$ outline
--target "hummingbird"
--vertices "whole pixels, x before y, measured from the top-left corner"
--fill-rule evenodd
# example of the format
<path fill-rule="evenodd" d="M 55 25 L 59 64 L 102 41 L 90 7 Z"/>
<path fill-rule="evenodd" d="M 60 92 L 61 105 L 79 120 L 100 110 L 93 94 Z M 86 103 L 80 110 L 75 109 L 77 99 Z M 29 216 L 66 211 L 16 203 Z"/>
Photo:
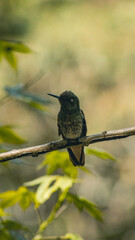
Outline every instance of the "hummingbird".
<path fill-rule="evenodd" d="M 60 111 L 59 111 L 57 119 L 58 133 L 59 136 L 62 135 L 63 139 L 67 140 L 69 143 L 71 139 L 72 140 L 76 140 L 76 141 L 81 137 L 82 137 L 86 136 L 87 130 L 86 122 L 85 117 L 83 112 L 80 108 L 79 100 L 77 96 L 71 91 L 66 91 L 62 93 L 59 96 L 51 94 L 47 94 L 58 99 L 60 104 Z M 85 163 L 84 146 L 83 144 L 79 144 L 79 145 L 68 147 L 67 150 L 69 154 L 70 159 L 74 166 L 83 166 Z"/>

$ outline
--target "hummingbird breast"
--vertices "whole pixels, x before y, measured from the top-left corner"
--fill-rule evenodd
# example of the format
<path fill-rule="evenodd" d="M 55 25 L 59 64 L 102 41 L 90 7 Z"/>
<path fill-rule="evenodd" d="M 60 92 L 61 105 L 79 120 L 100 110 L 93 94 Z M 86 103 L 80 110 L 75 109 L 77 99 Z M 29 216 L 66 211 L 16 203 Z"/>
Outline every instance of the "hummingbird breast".
<path fill-rule="evenodd" d="M 64 111 L 64 113 L 60 111 L 58 117 L 58 123 L 60 127 L 60 129 L 62 136 L 66 139 L 75 139 L 81 137 L 82 133 L 83 123 L 83 117 L 81 113 L 81 111 L 72 113 L 68 114 L 70 113 L 65 113 Z"/>

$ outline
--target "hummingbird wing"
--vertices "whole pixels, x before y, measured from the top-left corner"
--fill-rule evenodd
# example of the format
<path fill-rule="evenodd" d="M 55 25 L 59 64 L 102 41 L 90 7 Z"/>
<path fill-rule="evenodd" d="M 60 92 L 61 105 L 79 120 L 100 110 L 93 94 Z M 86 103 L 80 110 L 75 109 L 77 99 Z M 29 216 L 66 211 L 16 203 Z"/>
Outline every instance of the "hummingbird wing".
<path fill-rule="evenodd" d="M 58 128 L 58 135 L 60 136 L 62 134 L 61 129 L 59 124 L 57 124 Z"/>
<path fill-rule="evenodd" d="M 87 130 L 87 126 L 85 118 L 85 116 L 82 110 L 81 111 L 81 112 L 83 116 L 83 124 L 81 137 L 86 136 Z"/>
<path fill-rule="evenodd" d="M 69 154 L 70 159 L 72 162 L 74 166 L 83 166 L 85 163 L 84 147 L 84 145 L 83 144 L 79 144 L 81 145 L 73 146 L 67 149 Z M 81 109 L 81 113 L 83 117 L 83 121 L 82 132 L 80 137 L 86 136 L 87 131 L 87 127 L 86 123 L 85 116 L 82 110 Z"/>
<path fill-rule="evenodd" d="M 58 132 L 58 136 L 62 135 L 62 132 L 60 127 L 59 114 L 57 120 Z"/>
<path fill-rule="evenodd" d="M 70 159 L 74 166 L 83 166 L 85 163 L 84 147 L 84 145 L 82 144 L 78 144 L 80 145 L 69 147 L 71 148 L 67 148 L 69 155 Z M 82 132 L 80 137 L 86 136 L 87 131 L 87 127 L 85 117 L 83 112 L 81 109 L 81 113 L 83 117 L 83 121 Z M 59 114 L 58 116 L 57 123 L 58 129 L 58 133 L 59 137 L 61 134 L 64 140 L 65 138 L 62 133 L 62 131 L 60 125 Z"/>

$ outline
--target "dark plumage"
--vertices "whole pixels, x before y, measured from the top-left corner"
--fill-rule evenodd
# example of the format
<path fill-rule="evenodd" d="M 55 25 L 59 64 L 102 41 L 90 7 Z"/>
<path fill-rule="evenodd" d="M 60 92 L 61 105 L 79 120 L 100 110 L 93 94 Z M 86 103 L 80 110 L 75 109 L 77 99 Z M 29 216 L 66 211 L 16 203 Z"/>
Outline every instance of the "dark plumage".
<path fill-rule="evenodd" d="M 58 116 L 57 125 L 58 123 L 58 132 L 59 136 L 62 135 L 63 139 L 65 139 L 69 141 L 77 139 L 76 140 L 80 137 L 86 136 L 87 129 L 86 124 L 85 117 L 83 112 L 80 108 L 79 104 L 79 100 L 78 98 L 73 92 L 69 91 L 65 91 L 59 96 L 48 94 L 52 96 L 58 98 L 61 107 Z M 74 166 L 80 166 L 84 165 L 85 161 L 84 150 L 84 145 L 82 144 L 78 144 L 80 145 L 69 147 L 71 148 L 67 148 L 69 155 L 70 159 L 72 162 Z"/>

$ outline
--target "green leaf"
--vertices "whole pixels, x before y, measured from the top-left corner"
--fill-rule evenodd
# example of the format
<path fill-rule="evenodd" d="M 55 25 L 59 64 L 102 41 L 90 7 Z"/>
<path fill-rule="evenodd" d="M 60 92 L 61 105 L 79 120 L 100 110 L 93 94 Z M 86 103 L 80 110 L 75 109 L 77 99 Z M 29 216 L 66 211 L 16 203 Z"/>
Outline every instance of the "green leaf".
<path fill-rule="evenodd" d="M 72 177 L 73 178 L 77 178 L 78 173 L 78 169 L 74 167 L 70 160 L 69 161 L 69 156 L 67 152 L 61 151 L 63 152 L 58 151 L 54 151 L 47 154 L 44 161 L 43 161 L 39 167 L 40 168 L 47 166 L 47 174 L 51 175 L 53 173 L 57 170 L 60 169 L 62 169 L 62 172 L 68 176 Z"/>
<path fill-rule="evenodd" d="M 49 199 L 53 193 L 59 190 L 59 189 L 63 192 L 71 187 L 75 181 L 74 179 L 66 176 L 52 175 L 50 176 L 46 176 L 35 179 L 32 181 L 25 183 L 25 186 L 33 186 L 39 184 L 40 184 L 37 190 L 36 194 L 36 198 L 39 203 L 43 203 Z"/>
<path fill-rule="evenodd" d="M 27 209 L 30 205 L 31 201 L 29 197 L 30 196 L 22 196 L 24 197 L 20 199 L 19 203 L 21 207 L 23 210 Z"/>
<path fill-rule="evenodd" d="M 15 133 L 14 132 L 12 129 L 12 127 L 10 126 L 4 125 L 6 126 L 0 126 L 0 142 L 3 142 L 13 144 L 22 144 L 26 142 L 23 138 L 20 137 Z"/>
<path fill-rule="evenodd" d="M 12 40 L 0 40 L 0 48 L 2 52 L 2 50 L 5 51 L 5 50 L 8 51 L 6 50 L 10 51 L 14 51 L 22 53 L 31 53 L 32 51 L 30 48 L 21 42 Z"/>
<path fill-rule="evenodd" d="M 65 235 L 65 239 L 68 240 L 83 240 L 80 236 L 75 234 L 68 233 Z"/>
<path fill-rule="evenodd" d="M 18 41 L 6 40 L 0 40 L 0 59 L 1 61 L 1 57 L 5 57 L 8 62 L 13 69 L 17 70 L 17 60 L 14 54 L 14 52 L 27 53 L 31 53 L 32 51 L 31 49 L 22 43 Z"/>
<path fill-rule="evenodd" d="M 91 149 L 87 149 L 87 153 L 90 154 L 94 155 L 102 159 L 107 160 L 117 161 L 117 160 L 114 156 L 109 153 L 105 151 L 100 149 L 93 148 Z"/>
<path fill-rule="evenodd" d="M 55 178 L 57 177 L 53 176 L 43 176 L 38 178 L 37 178 L 31 181 L 24 183 L 25 186 L 33 186 L 41 184 L 43 182 L 45 181 L 43 180 L 49 181 L 49 178 L 51 182 L 52 181 L 54 180 L 51 180 L 51 178 L 54 178 L 55 181 Z"/>
<path fill-rule="evenodd" d="M 57 188 L 61 189 L 62 193 L 63 192 L 72 187 L 73 183 L 75 182 L 74 179 L 73 179 L 69 177 L 63 176 L 59 176 L 56 182 L 56 184 Z"/>
<path fill-rule="evenodd" d="M 59 169 L 61 169 L 64 174 L 73 178 L 77 178 L 78 174 L 78 170 L 81 170 L 91 175 L 92 174 L 90 170 L 89 170 L 85 167 L 84 166 L 79 168 L 79 169 L 74 167 L 70 160 L 69 161 L 69 156 L 67 152 L 63 151 L 54 151 L 47 154 L 46 155 L 45 160 L 40 164 L 38 168 L 40 169 L 44 167 L 45 166 L 47 166 L 46 171 L 48 172 L 46 173 L 50 175 L 52 174 Z"/>
<path fill-rule="evenodd" d="M 90 175 L 92 175 L 92 173 L 89 169 L 84 166 L 81 166 L 80 169 L 81 170 Z"/>
<path fill-rule="evenodd" d="M 19 195 L 20 193 L 20 198 L 19 203 L 22 209 L 24 210 L 28 208 L 30 206 L 31 202 L 34 202 L 34 197 L 35 193 L 31 192 L 26 188 L 24 187 L 20 187 L 18 193 Z"/>
<path fill-rule="evenodd" d="M 33 201 L 36 205 L 35 194 L 36 193 L 31 192 L 25 187 L 20 187 L 17 191 L 13 191 L 13 190 L 2 193 L 0 193 L 0 199 L 1 199 L 0 203 L 0 207 L 3 208 L 7 208 L 11 206 L 16 204 L 18 201 L 20 205 L 23 210 L 24 210 L 29 207 L 29 206 Z"/>
<path fill-rule="evenodd" d="M 39 203 L 42 203 L 48 200 L 52 194 L 56 191 L 57 191 L 57 189 L 55 183 L 57 178 L 54 176 L 48 176 L 50 177 L 45 177 L 43 182 L 40 185 L 37 190 L 36 194 L 36 198 Z"/>
<path fill-rule="evenodd" d="M 6 221 L 2 221 L 2 225 L 5 226 L 3 227 L 9 230 L 27 230 L 23 225 L 17 222 L 10 220 L 4 220 Z"/>
<path fill-rule="evenodd" d="M 35 204 L 36 207 L 38 204 L 36 200 L 36 195 L 35 193 L 30 191 L 25 187 L 21 186 L 18 190 L 18 195 L 20 195 L 20 198 L 19 203 L 22 209 L 24 210 L 28 208 L 32 202 Z"/>
<path fill-rule="evenodd" d="M 46 201 L 50 198 L 52 194 L 60 189 L 63 192 L 67 189 L 71 187 L 73 184 L 73 179 L 72 179 L 68 177 L 56 176 L 55 181 L 52 176 L 51 181 L 49 181 L 47 182 L 45 178 L 45 180 L 39 187 L 37 191 L 36 197 L 37 195 L 37 201 L 41 203 L 45 202 Z M 51 183 L 51 187 L 50 185 Z"/>
<path fill-rule="evenodd" d="M 102 214 L 100 210 L 99 210 L 95 204 L 90 202 L 84 198 L 81 198 L 74 194 L 68 193 L 67 196 L 67 200 L 71 203 L 73 203 L 81 212 L 84 209 L 88 211 L 93 217 L 100 221 L 102 221 Z"/>
<path fill-rule="evenodd" d="M 38 190 L 37 188 L 36 198 L 39 203 L 42 203 L 48 199 L 55 190 L 54 186 L 53 185 L 50 187 L 51 184 L 56 181 L 57 177 L 58 176 L 44 176 L 39 178 L 32 180 L 34 181 L 27 182 L 23 185 L 28 186 L 32 186 L 39 185 Z"/>
<path fill-rule="evenodd" d="M 13 69 L 17 70 L 17 60 L 15 56 L 12 51 L 10 51 L 6 50 L 4 53 L 4 55 L 6 59 L 10 65 Z"/>
<path fill-rule="evenodd" d="M 19 197 L 17 193 L 16 195 L 16 191 L 8 191 L 0 194 L 0 199 L 2 199 L 0 203 L 0 207 L 2 208 L 6 208 L 11 206 L 15 204 L 19 201 L 20 197 L 20 195 Z"/>
<path fill-rule="evenodd" d="M 4 212 L 2 208 L 0 206 L 0 217 L 8 215 L 8 214 Z"/>

